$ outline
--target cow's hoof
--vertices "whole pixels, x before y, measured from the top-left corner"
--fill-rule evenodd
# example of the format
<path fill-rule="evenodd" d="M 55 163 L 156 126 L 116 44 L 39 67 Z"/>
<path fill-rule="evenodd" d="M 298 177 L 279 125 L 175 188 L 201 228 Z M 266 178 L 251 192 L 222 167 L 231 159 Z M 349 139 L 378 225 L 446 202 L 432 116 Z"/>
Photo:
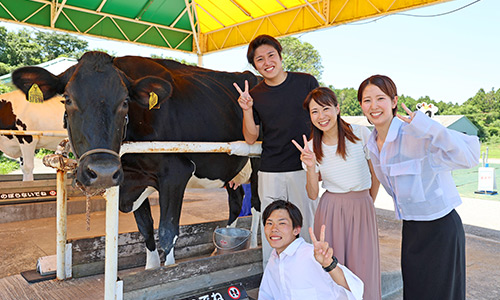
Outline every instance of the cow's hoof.
<path fill-rule="evenodd" d="M 172 248 L 168 254 L 166 255 L 165 266 L 172 265 L 170 264 L 175 264 L 174 252 L 174 248 L 172 246 Z"/>
<path fill-rule="evenodd" d="M 158 253 L 158 250 L 156 249 L 153 251 L 149 251 L 146 247 L 147 255 L 146 260 L 146 264 L 145 269 L 151 269 L 158 268 L 161 266 L 160 257 Z"/>

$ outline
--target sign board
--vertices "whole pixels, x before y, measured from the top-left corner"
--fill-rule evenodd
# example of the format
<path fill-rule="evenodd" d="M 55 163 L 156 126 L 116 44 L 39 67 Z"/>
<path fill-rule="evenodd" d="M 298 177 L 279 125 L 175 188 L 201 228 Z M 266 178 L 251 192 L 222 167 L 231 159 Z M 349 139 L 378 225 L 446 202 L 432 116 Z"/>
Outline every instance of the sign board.
<path fill-rule="evenodd" d="M 56 197 L 57 193 L 56 190 L 43 190 L 39 191 L 34 191 L 26 192 L 22 191 L 16 192 L 4 192 L 0 193 L 0 200 L 12 200 L 36 198 L 44 198 L 48 197 L 51 198 Z"/>
<path fill-rule="evenodd" d="M 189 296 L 185 298 L 179 300 L 249 300 L 248 296 L 244 287 L 241 283 L 237 283 L 239 284 L 230 285 L 205 292 L 202 292 L 195 295 Z"/>
<path fill-rule="evenodd" d="M 495 172 L 495 168 L 491 167 L 479 167 L 478 172 L 478 190 L 481 191 L 493 191 L 497 189 L 496 183 Z"/>

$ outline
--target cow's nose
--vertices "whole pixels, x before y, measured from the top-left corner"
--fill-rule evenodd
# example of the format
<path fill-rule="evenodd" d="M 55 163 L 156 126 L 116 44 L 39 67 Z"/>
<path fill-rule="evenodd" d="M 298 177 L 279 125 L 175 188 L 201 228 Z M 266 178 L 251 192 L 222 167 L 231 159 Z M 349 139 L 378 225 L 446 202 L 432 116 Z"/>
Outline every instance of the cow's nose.
<path fill-rule="evenodd" d="M 100 164 L 88 164 L 87 167 L 86 172 L 88 176 L 90 185 L 98 185 L 103 187 L 107 187 L 119 185 L 120 180 L 123 176 L 120 168 L 112 166 L 104 166 Z"/>
<path fill-rule="evenodd" d="M 77 173 L 77 179 L 84 185 L 88 187 L 99 188 L 107 188 L 119 185 L 123 179 L 123 172 L 120 161 L 114 157 L 112 158 L 105 159 L 101 157 L 94 157 L 90 156 L 85 158 L 84 162 L 80 162 L 79 169 Z"/>

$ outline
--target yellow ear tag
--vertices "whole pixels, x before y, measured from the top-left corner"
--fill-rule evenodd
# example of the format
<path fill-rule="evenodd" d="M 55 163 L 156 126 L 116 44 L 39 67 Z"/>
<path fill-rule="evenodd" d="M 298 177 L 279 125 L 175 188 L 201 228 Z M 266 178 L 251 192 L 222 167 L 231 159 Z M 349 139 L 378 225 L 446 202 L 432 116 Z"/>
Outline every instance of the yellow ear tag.
<path fill-rule="evenodd" d="M 156 93 L 152 92 L 150 92 L 149 103 L 149 108 L 150 110 L 154 108 L 158 103 L 158 97 Z"/>
<path fill-rule="evenodd" d="M 28 92 L 28 101 L 31 103 L 43 103 L 43 94 L 38 85 L 36 83 L 32 85 Z"/>

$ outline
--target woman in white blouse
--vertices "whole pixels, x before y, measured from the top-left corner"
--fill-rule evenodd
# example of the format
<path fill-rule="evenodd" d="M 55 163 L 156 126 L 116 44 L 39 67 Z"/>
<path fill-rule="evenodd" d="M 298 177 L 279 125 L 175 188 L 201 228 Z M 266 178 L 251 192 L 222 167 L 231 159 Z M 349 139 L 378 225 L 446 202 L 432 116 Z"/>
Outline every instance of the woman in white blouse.
<path fill-rule="evenodd" d="M 393 197 L 396 217 L 403 220 L 401 260 L 404 299 L 427 300 L 456 300 L 465 299 L 465 238 L 462 222 L 454 208 L 460 204 L 461 200 L 451 174 L 452 169 L 470 168 L 478 164 L 480 146 L 477 138 L 449 129 L 434 121 L 420 111 L 412 112 L 402 103 L 403 108 L 409 116 L 397 115 L 397 90 L 395 84 L 388 76 L 374 75 L 362 82 L 358 90 L 358 100 L 365 116 L 375 127 L 368 141 L 367 145 L 375 173 L 387 192 Z"/>
<path fill-rule="evenodd" d="M 364 282 L 364 300 L 381 299 L 381 286 L 378 235 L 375 211 L 373 203 L 379 188 L 379 183 L 371 171 L 371 164 L 364 148 L 370 132 L 366 127 L 349 124 L 340 118 L 340 110 L 335 93 L 331 89 L 324 87 L 319 87 L 310 92 L 302 106 L 309 112 L 312 124 L 312 139 L 307 141 L 305 135 L 303 149 L 296 141 L 292 141 L 301 152 L 301 159 L 307 172 L 307 180 L 306 189 L 310 199 L 316 200 L 319 193 L 319 181 L 322 180 L 322 186 L 326 190 L 320 198 L 314 221 L 314 230 L 316 235 L 320 234 L 321 225 L 326 224 L 326 235 L 325 239 L 333 248 L 334 254 L 342 264 L 346 266 Z"/>

